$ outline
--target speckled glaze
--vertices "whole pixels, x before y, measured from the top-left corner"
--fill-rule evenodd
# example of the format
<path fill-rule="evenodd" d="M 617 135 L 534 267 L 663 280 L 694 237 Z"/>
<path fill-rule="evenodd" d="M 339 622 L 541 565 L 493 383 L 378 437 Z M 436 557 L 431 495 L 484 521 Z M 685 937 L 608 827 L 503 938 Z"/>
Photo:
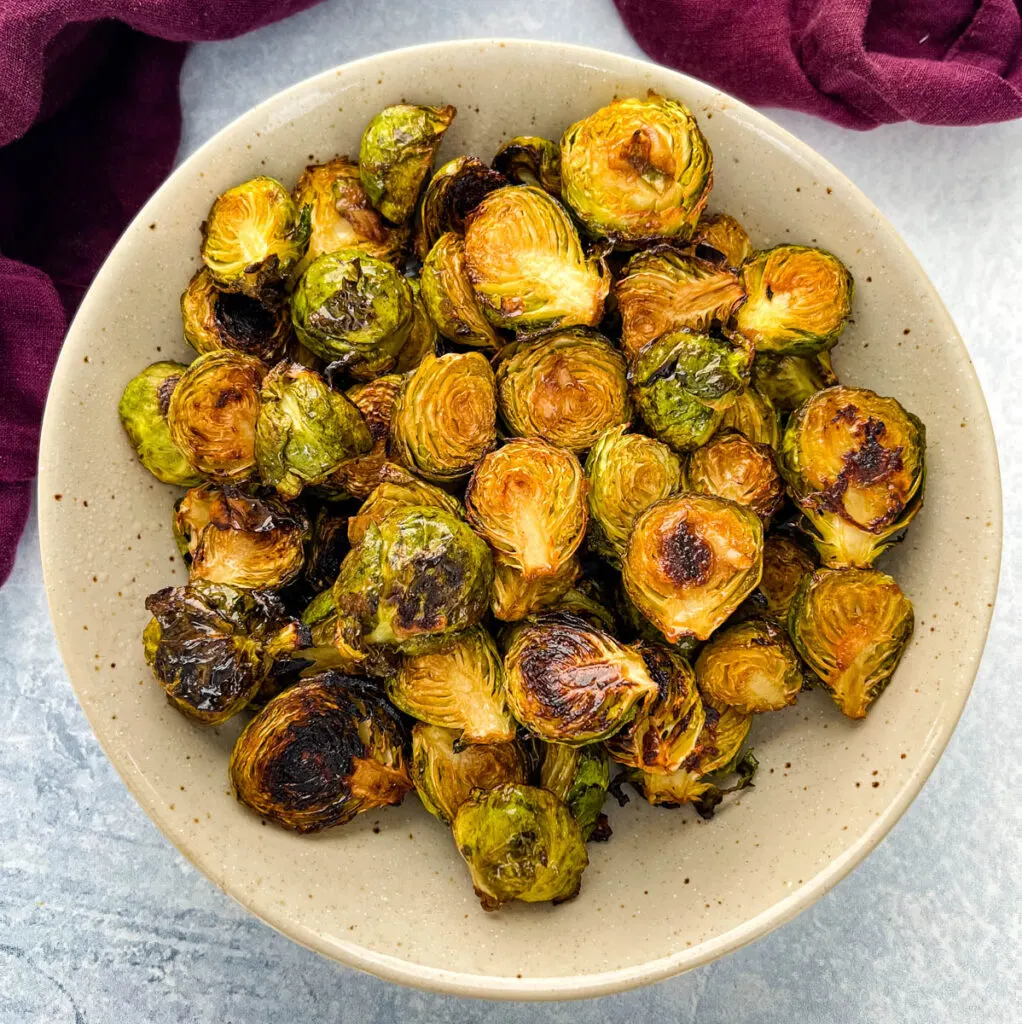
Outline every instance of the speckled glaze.
<path fill-rule="evenodd" d="M 964 706 L 983 647 L 995 592 L 1000 550 L 1000 496 L 994 440 L 981 391 L 960 338 L 922 269 L 881 215 L 836 169 L 762 115 L 692 79 L 630 58 L 559 44 L 466 41 L 413 48 L 362 60 L 305 81 L 253 109 L 201 148 L 174 173 L 127 230 L 83 302 L 57 366 L 44 423 L 40 471 L 40 522 L 45 580 L 59 644 L 79 699 L 101 743 L 136 798 L 168 837 L 214 882 L 267 922 L 312 949 L 383 977 L 436 990 L 495 998 L 564 998 L 602 994 L 650 982 L 707 962 L 760 936 L 808 906 L 861 861 L 903 813 L 936 763 Z M 927 423 L 929 468 L 927 501 L 905 544 L 882 561 L 916 605 L 917 633 L 890 688 L 862 724 L 844 720 L 821 692 L 807 694 L 790 710 L 756 720 L 752 736 L 761 767 L 756 785 L 706 824 L 687 809 L 669 812 L 639 804 L 608 808 L 615 834 L 609 845 L 595 846 L 579 899 L 560 907 L 512 905 L 496 915 L 481 912 L 448 831 L 409 798 L 402 808 L 370 813 L 336 831 L 304 839 L 271 828 L 236 804 L 227 787 L 226 758 L 239 724 L 213 730 L 194 727 L 167 705 L 143 661 L 140 642 L 146 594 L 186 578 L 168 527 L 174 491 L 155 482 L 136 461 L 117 424 L 116 402 L 126 381 L 151 360 L 190 357 L 181 335 L 178 298 L 198 261 L 198 226 L 217 192 L 256 173 L 272 173 L 290 184 L 308 161 L 356 151 L 362 125 L 379 107 L 402 100 L 456 104 L 460 111 L 438 158 L 473 152 L 487 159 L 506 136 L 527 133 L 557 137 L 564 126 L 612 98 L 652 87 L 691 105 L 717 156 L 711 207 L 738 215 L 760 246 L 791 240 L 819 244 L 839 254 L 856 277 L 855 319 L 834 353 L 841 379 L 895 395 Z"/>

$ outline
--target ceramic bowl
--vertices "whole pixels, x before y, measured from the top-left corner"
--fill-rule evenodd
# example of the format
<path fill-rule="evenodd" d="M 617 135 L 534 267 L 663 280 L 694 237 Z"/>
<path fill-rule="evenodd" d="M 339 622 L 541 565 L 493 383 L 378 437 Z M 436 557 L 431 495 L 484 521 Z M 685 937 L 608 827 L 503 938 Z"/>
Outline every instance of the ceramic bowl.
<path fill-rule="evenodd" d="M 59 644 L 76 692 L 101 744 L 133 794 L 167 837 L 211 880 L 259 917 L 306 947 L 387 979 L 440 991 L 497 998 L 561 998 L 597 995 L 647 983 L 710 961 L 766 933 L 818 899 L 874 849 L 916 795 L 946 744 L 968 696 L 987 633 L 999 566 L 1000 500 L 995 444 L 979 384 L 959 334 L 917 261 L 875 207 L 833 166 L 761 114 L 696 80 L 638 60 L 571 46 L 519 41 L 461 41 L 384 53 L 319 75 L 266 100 L 215 136 L 174 171 L 128 228 L 89 290 L 66 340 L 50 391 L 42 438 L 39 500 L 45 581 Z M 514 904 L 495 914 L 482 912 L 448 832 L 410 797 L 402 807 L 362 815 L 350 825 L 308 839 L 267 826 L 232 799 L 227 780 L 227 757 L 239 725 L 199 729 L 168 706 L 144 662 L 140 643 L 146 594 L 187 577 L 168 528 L 175 491 L 156 482 L 136 461 L 119 427 L 115 406 L 125 382 L 152 360 L 191 358 L 182 339 L 178 298 L 198 262 L 198 226 L 219 191 L 261 172 L 293 183 L 306 163 L 356 151 L 363 126 L 375 111 L 393 102 L 455 103 L 460 111 L 439 155 L 492 155 L 502 140 L 517 133 L 558 137 L 564 127 L 617 96 L 644 94 L 648 87 L 685 101 L 699 118 L 717 159 L 711 207 L 737 215 L 760 247 L 788 241 L 822 245 L 846 261 L 857 280 L 854 320 L 834 353 L 841 379 L 895 395 L 927 424 L 929 470 L 926 505 L 903 545 L 883 561 L 916 605 L 917 632 L 892 684 L 863 723 L 844 720 L 823 692 L 806 693 L 793 709 L 755 721 L 754 743 L 761 767 L 756 786 L 705 823 L 690 810 L 655 810 L 637 799 L 609 810 L 614 836 L 594 848 L 580 897 L 562 906 Z"/>

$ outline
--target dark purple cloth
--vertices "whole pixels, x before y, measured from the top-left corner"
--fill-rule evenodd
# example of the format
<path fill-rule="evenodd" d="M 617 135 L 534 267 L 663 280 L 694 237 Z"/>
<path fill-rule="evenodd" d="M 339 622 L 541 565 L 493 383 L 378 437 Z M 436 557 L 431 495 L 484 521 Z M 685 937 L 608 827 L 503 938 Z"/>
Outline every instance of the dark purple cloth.
<path fill-rule="evenodd" d="M 643 49 L 654 59 L 705 80 L 753 104 L 804 110 L 858 130 L 904 120 L 939 125 L 973 125 L 1022 117 L 1022 20 L 1018 0 L 614 0 L 623 19 Z"/>
<path fill-rule="evenodd" d="M 0 235 L 0 582 L 7 578 L 28 512 L 37 458 L 39 424 L 51 373 L 68 323 L 96 271 L 128 222 L 170 170 L 180 140 L 179 72 L 189 41 L 230 38 L 312 6 L 318 0 L 0 0 Z"/>

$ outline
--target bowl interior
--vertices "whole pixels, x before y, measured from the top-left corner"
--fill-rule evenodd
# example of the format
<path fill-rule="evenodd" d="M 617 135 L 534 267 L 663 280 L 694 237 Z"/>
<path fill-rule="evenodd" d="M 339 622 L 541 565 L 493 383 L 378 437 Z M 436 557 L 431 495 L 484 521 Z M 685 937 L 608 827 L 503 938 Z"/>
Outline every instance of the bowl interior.
<path fill-rule="evenodd" d="M 762 116 L 699 82 L 636 60 L 568 46 L 507 41 L 440 44 L 373 57 L 314 78 L 267 101 L 218 134 L 175 172 L 127 230 L 88 294 L 64 347 L 47 406 L 41 457 L 40 508 L 44 569 L 57 634 L 74 687 L 100 741 L 138 800 L 166 834 L 215 883 L 292 938 L 342 961 L 403 982 L 476 995 L 542 997 L 595 994 L 638 984 L 696 965 L 752 939 L 806 906 L 863 858 L 905 809 L 942 751 L 967 697 L 985 638 L 999 563 L 1000 503 L 994 442 L 978 382 L 957 333 L 919 265 L 869 202 L 835 169 Z M 717 156 L 712 206 L 743 220 L 758 246 L 795 240 L 830 248 L 848 264 L 856 279 L 855 319 L 834 353 L 841 379 L 897 396 L 928 428 L 929 479 L 926 505 L 904 545 L 884 561 L 916 605 L 917 633 L 892 685 L 863 724 L 844 721 L 822 692 L 806 693 L 795 708 L 754 722 L 752 738 L 761 767 L 756 786 L 704 823 L 689 809 L 657 811 L 634 799 L 624 808 L 608 807 L 614 834 L 609 844 L 593 846 L 580 898 L 561 907 L 513 905 L 497 914 L 482 913 L 448 831 L 408 798 L 403 807 L 363 815 L 346 828 L 303 839 L 264 825 L 229 794 L 225 764 L 237 727 L 195 728 L 166 704 L 141 657 L 146 594 L 187 577 L 168 529 L 175 492 L 155 482 L 136 461 L 117 424 L 116 403 L 126 380 L 152 360 L 191 357 L 181 337 L 178 297 L 198 263 L 198 227 L 216 193 L 257 173 L 271 173 L 291 185 L 306 163 L 356 151 L 362 127 L 375 110 L 397 101 L 456 104 L 460 111 L 439 158 L 467 152 L 488 159 L 502 140 L 517 133 L 558 137 L 564 127 L 617 95 L 640 94 L 652 87 L 691 105 Z"/>

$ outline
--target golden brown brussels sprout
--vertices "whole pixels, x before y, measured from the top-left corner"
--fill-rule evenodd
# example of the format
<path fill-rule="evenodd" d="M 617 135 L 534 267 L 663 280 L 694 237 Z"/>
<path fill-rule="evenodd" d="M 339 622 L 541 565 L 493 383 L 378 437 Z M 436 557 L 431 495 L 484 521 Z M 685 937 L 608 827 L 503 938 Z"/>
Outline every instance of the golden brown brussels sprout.
<path fill-rule="evenodd" d="M 454 637 L 438 651 L 404 656 L 395 675 L 386 681 L 387 694 L 393 704 L 407 714 L 428 724 L 456 730 L 459 736 L 458 745 L 501 743 L 513 741 L 518 729 L 507 707 L 503 664 L 493 640 L 483 627 L 473 627 Z"/>
<path fill-rule="evenodd" d="M 171 397 L 187 367 L 177 362 L 158 362 L 152 364 L 132 379 L 125 388 L 118 405 L 119 419 L 140 462 L 161 482 L 182 486 L 191 486 L 200 482 L 202 477 L 190 464 L 182 451 L 172 439 L 167 417 Z"/>
<path fill-rule="evenodd" d="M 530 902 L 563 902 L 579 894 L 582 874 L 588 864 L 588 854 L 577 823 L 568 808 L 549 791 L 529 786 L 509 783 L 485 792 L 478 790 L 460 807 L 453 825 L 454 840 L 471 873 L 474 887 L 484 909 L 493 910 L 514 899 Z"/>
<path fill-rule="evenodd" d="M 757 351 L 804 355 L 833 347 L 850 316 L 853 291 L 852 277 L 845 266 L 833 255 L 822 250 L 794 245 L 781 245 L 752 255 L 743 265 L 740 276 L 748 298 L 736 314 L 736 326 L 755 346 Z"/>
<path fill-rule="evenodd" d="M 561 199 L 560 148 L 555 142 L 541 137 L 519 136 L 510 139 L 501 145 L 492 161 L 493 168 L 513 183 L 541 188 L 557 199 Z"/>
<path fill-rule="evenodd" d="M 465 497 L 468 520 L 503 559 L 527 577 L 555 575 L 576 553 L 584 537 L 588 516 L 586 504 L 586 481 L 580 464 L 573 454 L 537 438 L 512 440 L 480 461 L 471 476 Z"/>
<path fill-rule="evenodd" d="M 762 613 L 786 626 L 790 603 L 803 577 L 816 568 L 816 562 L 800 541 L 787 533 L 777 533 L 769 536 L 764 540 L 763 569 L 758 589 L 764 601 Z"/>
<path fill-rule="evenodd" d="M 634 402 L 647 425 L 658 438 L 678 451 L 692 450 L 707 442 L 719 426 L 724 412 L 748 384 L 754 352 L 739 338 L 709 335 L 682 329 L 662 336 L 647 346 L 634 361 L 629 374 Z"/>
<path fill-rule="evenodd" d="M 439 237 L 425 258 L 421 272 L 422 297 L 431 319 L 444 337 L 456 343 L 479 348 L 499 348 L 502 342 L 484 314 L 469 280 L 465 263 L 465 248 L 463 239 L 452 231 Z"/>
<path fill-rule="evenodd" d="M 476 463 L 496 446 L 496 388 L 494 374 L 487 360 L 478 352 L 428 356 L 407 380 L 396 404 L 391 425 L 391 451 L 404 466 L 429 480 L 440 483 L 450 483 L 468 475 Z"/>
<path fill-rule="evenodd" d="M 605 750 L 598 744 L 579 747 L 556 743 L 542 743 L 543 751 L 540 772 L 540 786 L 558 798 L 568 809 L 578 824 L 583 840 L 588 841 L 598 822 L 610 782 L 610 764 Z"/>
<path fill-rule="evenodd" d="M 308 209 L 299 210 L 286 189 L 279 181 L 267 176 L 259 176 L 225 191 L 215 200 L 202 227 L 201 256 L 217 287 L 224 291 L 241 292 L 257 298 L 279 286 L 303 257 L 309 240 L 310 223 Z"/>
<path fill-rule="evenodd" d="M 740 393 L 733 404 L 724 411 L 720 426 L 721 431 L 735 431 L 757 444 L 766 445 L 774 449 L 779 448 L 780 438 L 780 426 L 778 414 L 771 401 L 751 385 Z M 755 361 L 752 372 L 755 373 Z"/>
<path fill-rule="evenodd" d="M 289 617 L 273 592 L 246 591 L 200 581 L 183 587 L 166 588 L 146 598 L 146 608 L 153 616 L 143 632 L 144 655 L 171 704 L 188 717 L 205 724 L 218 725 L 242 709 L 256 693 L 275 661 L 308 644 L 308 630 L 299 622 Z"/>
<path fill-rule="evenodd" d="M 236 742 L 230 761 L 230 779 L 237 798 L 260 816 L 296 833 L 311 833 L 350 822 L 360 812 L 399 803 L 412 787 L 404 754 L 405 732 L 397 716 L 364 680 L 329 672 L 302 681 L 274 698 L 253 718 Z"/>
<path fill-rule="evenodd" d="M 694 665 L 699 688 L 715 706 L 725 705 L 746 714 L 776 711 L 795 703 L 803 682 L 800 662 L 784 631 L 773 623 L 765 620 L 751 619 L 722 629 L 702 649 Z"/>
<path fill-rule="evenodd" d="M 229 350 L 220 350 L 198 357 L 181 376 L 171 396 L 167 413 L 171 439 L 186 458 L 203 476 L 227 482 L 241 482 L 254 476 L 256 468 L 255 439 L 260 403 L 260 387 L 267 370 L 265 365 L 253 357 Z"/>
<path fill-rule="evenodd" d="M 456 113 L 454 106 L 435 107 L 400 104 L 385 108 L 369 122 L 362 137 L 359 155 L 359 167 L 362 184 L 377 210 L 393 224 L 403 224 L 413 212 L 423 184 L 431 170 L 435 154 Z"/>
<path fill-rule="evenodd" d="M 596 628 L 615 635 L 620 627 L 617 617 L 609 608 L 608 594 L 593 579 L 581 579 L 551 606 L 550 611 L 565 612 L 581 619 Z"/>
<path fill-rule="evenodd" d="M 828 352 L 821 352 L 810 356 L 779 355 L 768 353 L 759 353 L 754 361 L 752 375 L 753 388 L 771 402 L 780 414 L 790 413 L 819 391 L 839 383 Z"/>
<path fill-rule="evenodd" d="M 803 577 L 789 609 L 788 628 L 796 649 L 808 666 L 822 681 L 843 713 L 850 718 L 864 718 L 872 703 L 888 685 L 913 631 L 914 615 L 912 606 L 894 579 L 878 570 L 854 569 L 820 569 Z"/>
<path fill-rule="evenodd" d="M 416 506 L 438 508 L 460 519 L 465 519 L 465 511 L 458 499 L 444 491 L 409 474 L 404 481 L 385 481 L 377 486 L 362 505 L 357 515 L 351 517 L 348 523 L 348 539 L 352 546 L 361 542 L 371 524 L 379 525 L 394 509 Z"/>
<path fill-rule="evenodd" d="M 745 294 L 735 274 L 730 269 L 682 253 L 668 246 L 659 246 L 634 254 L 615 283 L 614 294 L 622 322 L 621 344 L 629 359 L 635 359 L 645 346 L 665 334 L 684 328 L 699 332 L 710 330 L 715 323 L 727 323 Z"/>
<path fill-rule="evenodd" d="M 488 194 L 468 220 L 465 236 L 465 262 L 469 279 L 487 318 L 497 326 L 525 333 L 551 327 L 596 326 L 602 317 L 605 298 L 609 292 L 610 276 L 601 258 L 587 256 L 570 216 L 558 202 L 542 190 L 525 186 L 509 186 Z"/>
<path fill-rule="evenodd" d="M 625 433 L 625 427 L 617 427 L 606 432 L 591 450 L 585 467 L 589 485 L 588 504 L 592 525 L 589 541 L 592 547 L 616 566 L 620 565 L 628 537 L 637 516 L 652 504 L 675 493 L 680 487 L 682 471 L 679 457 L 666 445 L 644 435 Z"/>
<path fill-rule="evenodd" d="M 741 223 L 726 213 L 719 213 L 711 216 L 701 218 L 692 241 L 694 247 L 706 247 L 720 253 L 727 265 L 733 267 L 740 267 L 753 251 L 749 236 Z"/>
<path fill-rule="evenodd" d="M 193 276 L 181 298 L 181 308 L 185 341 L 200 355 L 221 349 L 233 349 L 272 363 L 278 359 L 291 336 L 290 318 L 287 306 L 281 303 L 270 305 L 245 294 L 221 291 L 215 285 L 209 270 L 204 267 Z"/>
<path fill-rule="evenodd" d="M 866 389 L 839 386 L 818 392 L 791 416 L 782 441 L 779 462 L 789 489 L 803 513 L 823 563 L 832 567 L 851 566 L 867 567 L 885 550 L 895 543 L 922 506 L 925 470 L 925 428 L 919 419 L 906 411 L 895 399 L 882 397 Z"/>
<path fill-rule="evenodd" d="M 638 704 L 658 692 L 639 653 L 619 643 L 614 637 L 569 614 L 555 613 L 524 621 L 511 628 L 505 655 L 505 667 L 508 702 L 515 717 L 532 733 L 549 742 L 583 745 L 608 738 L 634 717 Z"/>
<path fill-rule="evenodd" d="M 423 260 L 441 236 L 447 232 L 463 233 L 466 219 L 487 194 L 508 184 L 504 176 L 475 157 L 459 156 L 447 162 L 435 172 L 425 192 L 420 210 L 421 222 L 416 240 L 419 255 Z"/>
<path fill-rule="evenodd" d="M 408 339 L 399 351 L 394 368 L 395 373 L 402 374 L 410 372 L 418 367 L 427 356 L 436 355 L 439 333 L 427 310 L 421 294 L 421 281 L 416 278 L 407 278 L 407 283 L 411 287 L 414 297 L 412 326 Z"/>
<path fill-rule="evenodd" d="M 683 104 L 650 92 L 645 99 L 631 98 L 615 101 L 568 128 L 561 140 L 562 195 L 591 235 L 611 238 L 616 244 L 633 245 L 666 238 L 688 239 L 706 204 L 712 185 L 713 160 L 711 150 L 690 111 Z"/>
<path fill-rule="evenodd" d="M 720 433 L 690 454 L 684 472 L 684 489 L 697 493 L 717 495 L 747 507 L 767 521 L 780 509 L 784 499 L 784 488 L 778 472 L 772 448 L 767 445 L 754 443 L 739 433 Z"/>
<path fill-rule="evenodd" d="M 554 574 L 527 576 L 503 557 L 498 555 L 494 560 L 494 581 L 491 599 L 491 609 L 495 618 L 504 621 L 516 621 L 557 604 L 571 588 L 581 571 L 577 558 L 568 559 Z"/>
<path fill-rule="evenodd" d="M 623 563 L 623 580 L 628 595 L 638 608 L 672 643 L 688 635 L 705 641 L 758 585 L 762 567 L 763 531 L 761 519 L 750 510 L 731 501 L 713 496 L 682 493 L 654 504 L 637 518 L 629 539 Z"/>
<path fill-rule="evenodd" d="M 624 358 L 603 336 L 585 329 L 576 328 L 547 334 L 536 339 L 514 342 L 501 350 L 497 376 L 498 402 L 501 413 L 512 434 L 522 437 L 542 437 L 551 443 L 578 453 L 588 450 L 607 429 L 630 422 L 632 416 Z"/>
<path fill-rule="evenodd" d="M 521 748 L 514 742 L 460 745 L 457 731 L 417 722 L 412 731 L 411 777 L 423 805 L 427 811 L 446 824 L 452 823 L 461 805 L 466 802 L 475 790 L 487 791 L 507 783 L 524 784 L 527 780 L 526 761 Z"/>

